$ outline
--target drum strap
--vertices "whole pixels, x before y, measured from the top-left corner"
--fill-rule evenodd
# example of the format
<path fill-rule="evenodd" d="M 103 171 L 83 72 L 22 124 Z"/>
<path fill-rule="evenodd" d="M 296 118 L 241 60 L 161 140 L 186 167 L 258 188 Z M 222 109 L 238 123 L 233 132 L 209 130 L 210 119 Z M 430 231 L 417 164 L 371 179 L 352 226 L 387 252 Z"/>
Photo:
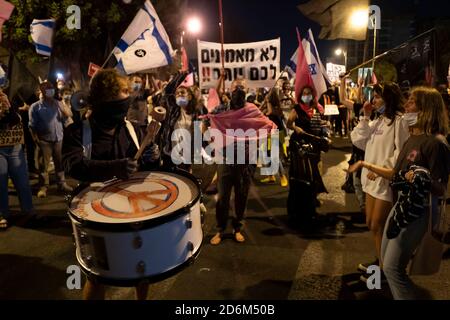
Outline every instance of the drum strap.
<path fill-rule="evenodd" d="M 84 120 L 83 123 L 82 143 L 83 145 L 83 155 L 86 159 L 90 160 L 91 159 L 92 147 L 92 132 L 89 120 Z M 133 126 L 130 121 L 126 120 L 125 119 L 126 126 L 129 133 L 137 149 L 139 150 L 140 145 L 139 144 L 137 136 Z"/>

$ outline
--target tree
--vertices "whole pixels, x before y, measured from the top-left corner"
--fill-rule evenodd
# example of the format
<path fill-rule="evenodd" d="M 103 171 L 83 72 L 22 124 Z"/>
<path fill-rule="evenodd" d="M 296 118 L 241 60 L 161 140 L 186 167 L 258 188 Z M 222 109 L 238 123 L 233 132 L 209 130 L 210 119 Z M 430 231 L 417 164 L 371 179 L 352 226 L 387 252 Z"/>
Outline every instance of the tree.
<path fill-rule="evenodd" d="M 32 43 L 29 29 L 33 19 L 41 19 L 54 18 L 56 22 L 56 29 L 52 56 L 55 60 L 55 65 L 52 71 L 61 70 L 71 78 L 82 82 L 86 80 L 89 61 L 101 65 L 109 54 L 139 9 L 144 4 L 145 0 L 132 1 L 129 5 L 120 0 L 105 1 L 101 0 L 65 0 L 59 1 L 37 0 L 10 0 L 16 8 L 11 17 L 6 23 L 3 31 L 4 35 L 4 42 L 19 59 L 25 63 L 40 63 L 46 59 L 35 53 L 35 49 Z M 179 34 L 181 11 L 186 8 L 186 0 L 151 0 L 156 10 L 171 39 L 178 39 L 174 35 Z M 70 16 L 66 11 L 70 5 L 78 5 L 81 10 L 81 29 L 69 30 L 66 25 L 66 19 Z"/>

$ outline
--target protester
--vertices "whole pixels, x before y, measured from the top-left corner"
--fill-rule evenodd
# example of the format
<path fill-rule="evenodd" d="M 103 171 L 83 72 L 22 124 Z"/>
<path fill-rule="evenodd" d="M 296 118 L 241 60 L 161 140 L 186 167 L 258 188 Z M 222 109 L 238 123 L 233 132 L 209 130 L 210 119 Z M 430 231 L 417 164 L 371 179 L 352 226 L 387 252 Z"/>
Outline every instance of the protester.
<path fill-rule="evenodd" d="M 147 99 L 151 94 L 145 89 L 144 80 L 141 75 L 136 74 L 131 76 L 130 76 L 129 80 L 131 84 L 131 97 L 132 101 L 129 109 L 127 115 L 127 120 L 128 120 L 136 124 L 144 126 L 148 124 L 148 120 L 149 112 L 147 104 Z"/>
<path fill-rule="evenodd" d="M 404 121 L 408 124 L 411 135 L 404 145 L 400 152 L 394 168 L 380 166 L 366 161 L 360 161 L 351 167 L 351 172 L 362 167 L 388 180 L 393 180 L 398 187 L 394 188 L 398 195 L 398 201 L 392 209 L 388 217 L 389 222 L 384 230 L 381 250 L 382 266 L 394 298 L 399 300 L 420 299 L 418 290 L 409 277 L 406 269 L 417 248 L 421 245 L 422 240 L 429 227 L 429 223 L 436 220 L 439 207 L 445 196 L 450 170 L 450 151 L 449 146 L 445 140 L 445 136 L 448 132 L 448 116 L 442 99 L 437 90 L 423 87 L 419 87 L 413 90 L 406 106 Z M 409 192 L 424 179 L 428 179 L 428 186 L 423 185 L 416 196 L 412 196 Z M 411 215 L 404 219 L 399 219 L 401 214 Z M 430 220 L 430 210 L 433 215 Z M 425 263 L 435 263 L 430 260 Z M 441 254 L 436 258 L 441 259 Z M 429 196 L 431 192 L 431 203 Z"/>
<path fill-rule="evenodd" d="M 24 143 L 24 134 L 20 116 L 17 111 L 12 108 L 7 96 L 3 92 L 0 88 L 0 137 L 0 171 L 0 196 L 0 230 L 8 229 L 9 210 L 8 179 L 11 178 L 19 197 L 22 214 L 27 218 L 31 218 L 35 217 L 35 212 L 33 207 L 31 190 L 29 182 L 28 171 L 24 151 L 21 144 Z"/>
<path fill-rule="evenodd" d="M 190 171 L 194 156 L 194 126 L 199 117 L 203 112 L 203 107 L 201 111 L 197 109 L 197 101 L 191 89 L 182 85 L 186 75 L 185 73 L 179 73 L 167 86 L 164 92 L 164 98 L 167 109 L 167 116 L 162 129 L 162 144 L 163 155 L 162 153 L 163 167 L 171 169 L 177 167 L 185 170 Z M 183 141 L 190 141 L 191 148 L 187 153 L 190 157 L 186 160 L 181 152 L 186 151 L 181 147 L 184 145 Z M 177 154 L 177 163 L 174 162 L 173 154 Z"/>
<path fill-rule="evenodd" d="M 283 117 L 283 113 L 277 91 L 274 89 L 272 89 L 265 99 L 265 103 L 267 107 L 267 111 L 265 114 L 271 121 L 275 123 L 278 128 L 279 132 L 279 146 L 280 144 L 279 153 L 279 167 L 280 183 L 282 187 L 288 187 L 288 181 L 282 161 L 284 157 L 284 154 L 282 146 L 286 135 L 286 130 L 284 124 Z M 261 180 L 262 183 L 273 183 L 277 180 L 274 175 L 271 175 Z"/>
<path fill-rule="evenodd" d="M 140 142 L 145 137 L 145 131 L 142 127 L 132 124 L 131 130 L 124 121 L 130 105 L 130 92 L 127 78 L 119 75 L 115 69 L 106 69 L 97 72 L 90 84 L 90 102 L 92 106 L 92 114 L 86 122 L 74 123 L 65 131 L 63 151 L 64 168 L 69 175 L 83 182 L 102 182 L 117 177 L 125 180 L 138 170 L 150 170 L 158 167 L 159 161 L 159 150 L 156 144 L 149 145 L 144 152 L 140 164 L 133 159 L 138 149 L 132 137 L 132 129 Z M 104 299 L 104 288 L 95 277 L 89 275 L 83 293 L 84 299 Z M 92 150 L 90 156 L 84 153 L 82 133 L 87 124 L 92 132 Z M 137 287 L 136 293 L 137 299 L 145 299 L 147 295 L 148 285 L 144 283 Z"/>
<path fill-rule="evenodd" d="M 316 195 L 327 191 L 322 179 L 319 169 L 319 164 L 321 160 L 321 151 L 328 151 L 328 143 L 327 139 L 328 133 L 326 129 L 327 123 L 323 118 L 324 108 L 318 103 L 314 94 L 314 90 L 307 86 L 301 89 L 298 101 L 291 113 L 288 120 L 287 127 L 294 131 L 289 142 L 291 157 L 291 164 L 289 174 L 291 181 L 294 179 L 305 182 L 309 185 L 310 194 L 301 199 L 311 208 L 321 205 Z M 304 228 L 307 229 L 312 228 L 316 215 L 314 208 L 299 218 Z M 294 196 L 292 192 L 295 188 L 291 183 L 290 197 Z"/>
<path fill-rule="evenodd" d="M 364 161 L 388 168 L 392 169 L 404 144 L 409 136 L 409 131 L 407 123 L 403 119 L 402 115 L 403 107 L 403 98 L 399 87 L 394 83 L 389 83 L 374 85 L 374 100 L 364 104 L 364 116 L 356 128 L 352 131 L 351 136 L 352 143 L 360 149 L 365 151 L 365 156 Z M 372 233 L 374 238 L 377 260 L 367 264 L 363 263 L 358 266 L 359 270 L 366 273 L 368 266 L 379 264 L 382 236 L 387 217 L 392 207 L 392 191 L 389 185 L 389 180 L 379 176 L 363 167 L 361 175 L 361 182 L 363 190 L 366 194 L 366 223 Z M 369 121 L 373 112 L 376 112 L 377 118 L 373 121 Z"/>
<path fill-rule="evenodd" d="M 63 135 L 63 129 L 65 121 L 70 115 L 62 106 L 60 102 L 55 99 L 55 90 L 52 84 L 46 80 L 40 84 L 40 88 L 43 98 L 31 106 L 29 112 L 29 127 L 33 138 L 35 142 L 39 147 L 43 156 L 43 165 L 40 170 L 41 174 L 40 189 L 37 196 L 44 199 L 47 195 L 47 191 L 50 184 L 49 171 L 50 159 L 53 158 L 55 168 L 55 172 L 59 191 L 66 192 L 71 192 L 73 189 L 66 182 L 61 160 L 61 154 Z"/>
<path fill-rule="evenodd" d="M 247 201 L 249 191 L 251 182 L 256 166 L 250 163 L 251 158 L 248 141 L 244 145 L 244 150 L 240 147 L 238 143 L 234 141 L 234 155 L 233 164 L 230 164 L 223 158 L 223 164 L 218 164 L 218 189 L 219 193 L 216 205 L 216 210 L 217 232 L 210 241 L 211 245 L 216 245 L 220 244 L 223 238 L 227 227 L 229 214 L 231 193 L 234 187 L 235 207 L 234 205 L 235 216 L 232 220 L 233 232 L 235 241 L 239 243 L 245 242 L 243 231 Z M 226 136 L 226 129 L 241 129 L 245 131 L 249 129 L 253 129 L 257 131 L 260 129 L 265 129 L 269 131 L 275 128 L 275 124 L 263 115 L 256 105 L 246 102 L 247 85 L 245 79 L 235 79 L 231 86 L 231 101 L 230 106 L 221 105 L 216 108 L 208 115 L 212 128 L 220 130 Z M 239 153 L 245 153 L 245 164 L 238 164 L 236 157 Z M 224 148 L 220 157 L 226 156 Z"/>

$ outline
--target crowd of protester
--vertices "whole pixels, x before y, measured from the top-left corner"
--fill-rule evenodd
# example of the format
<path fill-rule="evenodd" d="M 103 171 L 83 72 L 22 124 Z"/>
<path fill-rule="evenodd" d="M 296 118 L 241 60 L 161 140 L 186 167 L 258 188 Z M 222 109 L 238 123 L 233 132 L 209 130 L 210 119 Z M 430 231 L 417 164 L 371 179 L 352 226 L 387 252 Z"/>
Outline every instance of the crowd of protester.
<path fill-rule="evenodd" d="M 313 229 L 317 218 L 316 207 L 321 206 L 317 195 L 328 192 L 321 175 L 321 158 L 329 149 L 332 137 L 351 140 L 353 148 L 344 189 L 355 193 L 360 209 L 373 236 L 376 261 L 358 265 L 361 271 L 366 272 L 368 267 L 375 264 L 382 268 L 395 299 L 415 298 L 415 292 L 407 273 L 407 266 L 427 230 L 429 215 L 437 212 L 438 204 L 446 200 L 446 190 L 450 168 L 448 137 L 448 87 L 437 89 L 422 87 L 405 89 L 392 82 L 382 82 L 368 87 L 360 80 L 354 89 L 348 86 L 349 76 L 342 76 L 339 83 L 332 86 L 320 97 L 311 86 L 302 88 L 297 97 L 288 79 L 282 79 L 272 88 L 249 90 L 244 79 L 235 80 L 229 89 L 225 87 L 221 77 L 216 92 L 218 99 L 216 106 L 208 111 L 209 100 L 198 87 L 185 84 L 186 73 L 178 73 L 165 82 L 143 75 L 120 76 L 115 70 L 106 69 L 98 72 L 90 82 L 88 105 L 81 109 L 70 101 L 75 90 L 69 84 L 60 80 L 56 85 L 44 80 L 37 90 L 35 103 L 28 104 L 23 101 L 11 103 L 6 94 L 0 91 L 0 133 L 16 132 L 17 139 L 0 145 L 0 190 L 7 190 L 10 177 L 19 197 L 23 223 L 33 223 L 40 219 L 33 207 L 30 179 L 39 177 L 37 197 L 46 198 L 54 180 L 61 195 L 72 192 L 74 187 L 67 183 L 65 174 L 80 181 L 105 181 L 113 177 L 126 179 L 138 170 L 171 170 L 175 168 L 192 171 L 191 165 L 174 163 L 172 157 L 173 151 L 183 139 L 176 129 L 194 133 L 194 123 L 200 119 L 204 130 L 210 125 L 209 121 L 226 112 L 257 108 L 256 117 L 262 117 L 279 130 L 279 164 L 278 171 L 281 187 L 289 187 L 287 210 L 292 221 L 305 230 Z M 257 166 L 252 164 L 236 165 L 223 164 L 218 167 L 215 181 L 210 189 L 218 193 L 216 209 L 217 231 L 209 243 L 219 246 L 226 231 L 230 208 L 231 190 L 235 190 L 235 216 L 233 220 L 233 238 L 240 243 L 245 241 L 243 230 L 248 192 Z M 126 123 L 131 123 L 140 141 L 145 133 L 153 109 L 158 106 L 165 107 L 167 115 L 157 140 L 147 148 L 140 162 L 132 159 L 139 146 L 132 142 Z M 10 217 L 7 192 L 0 192 L 0 229 L 8 229 Z M 81 135 L 84 119 L 90 123 L 93 139 L 92 153 L 87 157 L 84 152 Z M 427 188 L 423 188 L 418 210 L 413 211 L 413 205 L 407 203 L 404 196 L 420 183 L 428 183 Z M 339 116 L 325 116 L 325 105 L 338 105 Z M 262 184 L 276 184 L 276 174 L 261 179 Z M 95 285 L 91 283 L 88 295 L 93 295 Z M 299 203 L 305 204 L 299 214 Z M 53 180 L 50 174 L 52 170 L 56 174 Z M 270 150 L 270 143 L 262 146 Z"/>

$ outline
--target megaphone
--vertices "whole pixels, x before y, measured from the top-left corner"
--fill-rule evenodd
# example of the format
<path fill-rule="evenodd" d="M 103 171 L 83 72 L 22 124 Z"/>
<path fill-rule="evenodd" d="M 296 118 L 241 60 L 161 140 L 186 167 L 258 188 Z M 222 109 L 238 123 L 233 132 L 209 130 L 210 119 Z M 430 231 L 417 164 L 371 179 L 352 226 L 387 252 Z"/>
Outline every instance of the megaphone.
<path fill-rule="evenodd" d="M 71 106 L 73 110 L 78 112 L 87 107 L 88 105 L 88 99 L 89 95 L 88 92 L 84 91 L 78 91 L 74 93 L 73 93 L 70 100 Z"/>

